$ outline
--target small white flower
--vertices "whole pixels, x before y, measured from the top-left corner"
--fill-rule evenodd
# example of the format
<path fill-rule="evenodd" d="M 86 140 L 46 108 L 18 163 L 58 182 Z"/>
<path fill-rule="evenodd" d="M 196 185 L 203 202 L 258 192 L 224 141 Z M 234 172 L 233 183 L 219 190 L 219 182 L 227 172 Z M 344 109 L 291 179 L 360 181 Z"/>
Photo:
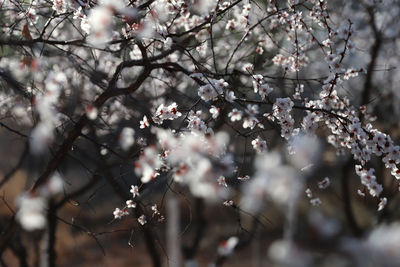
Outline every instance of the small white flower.
<path fill-rule="evenodd" d="M 81 25 L 80 23 L 81 28 L 86 34 L 90 34 L 91 27 L 89 22 L 87 18 L 82 18 L 81 21 Z"/>
<path fill-rule="evenodd" d="M 164 106 L 164 104 L 162 104 L 158 107 L 156 112 L 155 113 L 152 118 L 154 122 L 158 124 L 162 124 L 164 120 L 173 120 L 178 118 L 183 115 L 182 114 L 182 113 L 178 111 L 177 106 L 177 105 L 175 102 L 168 106 Z"/>
<path fill-rule="evenodd" d="M 242 70 L 246 72 L 252 72 L 254 69 L 254 65 L 250 63 L 247 63 L 243 65 Z"/>
<path fill-rule="evenodd" d="M 247 128 L 254 129 L 254 128 L 257 124 L 259 122 L 258 119 L 253 116 L 247 116 L 249 117 L 245 117 L 245 119 L 244 119 L 242 127 L 245 128 Z"/>
<path fill-rule="evenodd" d="M 391 173 L 396 179 L 400 179 L 400 171 L 397 167 L 393 167 L 395 168 L 392 168 Z"/>
<path fill-rule="evenodd" d="M 236 121 L 240 121 L 242 118 L 243 112 L 235 108 L 228 114 L 228 118 L 229 116 L 232 122 Z"/>
<path fill-rule="evenodd" d="M 215 119 L 219 116 L 220 112 L 220 108 L 216 108 L 216 107 L 212 105 L 209 111 L 212 115 L 212 118 Z"/>
<path fill-rule="evenodd" d="M 246 113 L 251 116 L 254 116 L 259 113 L 259 106 L 256 104 L 252 105 L 250 104 L 248 105 L 247 106 Z"/>
<path fill-rule="evenodd" d="M 334 44 L 332 40 L 328 39 L 327 39 L 323 41 L 322 40 L 322 44 L 327 47 L 329 47 L 333 44 Z"/>
<path fill-rule="evenodd" d="M 123 210 L 125 209 L 121 210 L 118 208 L 116 208 L 113 213 L 115 219 L 120 219 L 124 216 L 128 215 L 129 213 L 125 210 Z"/>
<path fill-rule="evenodd" d="M 147 223 L 146 216 L 145 215 L 141 215 L 138 219 L 138 222 L 142 225 L 146 224 Z"/>
<path fill-rule="evenodd" d="M 223 93 L 223 88 L 227 87 L 228 85 L 229 84 L 222 79 L 218 80 L 212 79 L 208 79 L 210 83 L 202 86 L 198 89 L 198 95 L 205 101 L 209 101 L 215 99 L 220 95 Z"/>
<path fill-rule="evenodd" d="M 236 26 L 235 25 L 235 20 L 229 20 L 227 24 L 226 25 L 225 29 L 230 30 L 235 30 Z"/>
<path fill-rule="evenodd" d="M 225 100 L 231 103 L 233 103 L 236 98 L 236 96 L 235 96 L 233 91 L 227 91 L 225 96 Z"/>
<path fill-rule="evenodd" d="M 351 34 L 353 33 L 353 28 L 348 26 L 349 25 L 345 25 L 341 26 L 337 31 L 337 34 L 339 38 L 343 39 L 347 39 L 350 35 Z"/>
<path fill-rule="evenodd" d="M 130 208 L 136 208 L 136 203 L 132 200 L 127 200 L 126 203 L 127 207 Z"/>
<path fill-rule="evenodd" d="M 150 120 L 146 117 L 148 116 L 144 115 L 142 120 L 140 122 L 140 128 L 143 129 L 150 126 Z"/>
<path fill-rule="evenodd" d="M 384 208 L 387 204 L 387 199 L 385 196 L 384 198 L 380 198 L 380 201 L 378 205 L 378 211 L 380 211 L 384 209 Z"/>
<path fill-rule="evenodd" d="M 372 181 L 368 186 L 369 192 L 371 196 L 376 197 L 380 195 L 380 194 L 383 190 L 383 189 L 382 185 L 377 183 L 376 181 Z"/>
<path fill-rule="evenodd" d="M 53 0 L 53 4 L 52 9 L 56 11 L 58 14 L 65 13 L 67 11 L 68 3 L 66 0 Z"/>
<path fill-rule="evenodd" d="M 131 188 L 130 193 L 132 193 L 133 197 L 134 199 L 135 197 L 140 195 L 138 186 L 133 186 L 132 184 Z"/>
<path fill-rule="evenodd" d="M 263 101 L 273 90 L 274 89 L 267 84 L 263 84 L 261 85 L 260 86 L 258 92 L 262 99 Z"/>
<path fill-rule="evenodd" d="M 259 135 L 256 139 L 252 140 L 252 144 L 254 149 L 259 153 L 262 153 L 266 151 L 267 150 L 267 146 L 266 141 L 260 138 L 260 136 Z"/>

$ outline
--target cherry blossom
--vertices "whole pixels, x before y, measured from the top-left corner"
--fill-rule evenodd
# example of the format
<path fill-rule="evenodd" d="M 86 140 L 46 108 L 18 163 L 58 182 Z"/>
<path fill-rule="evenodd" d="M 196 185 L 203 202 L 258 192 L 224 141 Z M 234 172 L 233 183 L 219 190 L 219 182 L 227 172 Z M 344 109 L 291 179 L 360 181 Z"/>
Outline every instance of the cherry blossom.
<path fill-rule="evenodd" d="M 145 215 L 141 215 L 138 219 L 139 224 L 143 225 L 147 223 L 146 216 Z"/>
<path fill-rule="evenodd" d="M 205 101 L 215 100 L 217 97 L 223 94 L 223 89 L 227 87 L 228 85 L 229 84 L 222 79 L 218 80 L 212 79 L 207 79 L 210 83 L 207 84 L 203 86 L 198 89 L 198 95 Z M 229 95 L 230 99 L 234 96 L 233 95 Z"/>
<path fill-rule="evenodd" d="M 155 123 L 158 124 L 162 124 L 164 120 L 173 120 L 178 118 L 183 115 L 182 114 L 182 113 L 178 111 L 178 108 L 176 103 L 172 103 L 172 104 L 168 106 L 164 106 L 164 104 L 161 104 L 157 109 L 155 113 L 152 118 Z"/>
<path fill-rule="evenodd" d="M 216 108 L 215 106 L 211 106 L 210 110 L 209 110 L 212 115 L 213 120 L 214 119 L 218 118 L 218 117 L 220 113 L 220 108 Z"/>
<path fill-rule="evenodd" d="M 132 185 L 131 187 L 130 194 L 131 192 L 133 196 L 131 197 L 135 198 L 140 195 L 138 186 L 136 186 Z"/>
<path fill-rule="evenodd" d="M 133 202 L 133 200 L 127 200 L 126 203 L 127 207 L 130 208 L 136 208 L 136 204 L 137 203 Z"/>
<path fill-rule="evenodd" d="M 124 216 L 129 215 L 128 211 L 124 210 L 125 209 L 121 210 L 118 208 L 116 208 L 113 213 L 115 219 L 120 219 Z"/>
<path fill-rule="evenodd" d="M 256 139 L 252 140 L 252 144 L 254 149 L 259 153 L 265 152 L 267 150 L 267 146 L 266 141 L 262 139 L 258 136 Z"/>
<path fill-rule="evenodd" d="M 150 120 L 145 116 L 147 115 L 144 115 L 142 120 L 140 122 L 140 128 L 143 129 L 150 126 Z"/>
<path fill-rule="evenodd" d="M 233 103 L 236 98 L 236 96 L 235 96 L 233 91 L 227 91 L 225 96 L 225 100 L 231 103 Z"/>
<path fill-rule="evenodd" d="M 229 116 L 232 122 L 236 121 L 240 121 L 242 118 L 243 112 L 235 108 L 228 114 L 228 118 Z"/>

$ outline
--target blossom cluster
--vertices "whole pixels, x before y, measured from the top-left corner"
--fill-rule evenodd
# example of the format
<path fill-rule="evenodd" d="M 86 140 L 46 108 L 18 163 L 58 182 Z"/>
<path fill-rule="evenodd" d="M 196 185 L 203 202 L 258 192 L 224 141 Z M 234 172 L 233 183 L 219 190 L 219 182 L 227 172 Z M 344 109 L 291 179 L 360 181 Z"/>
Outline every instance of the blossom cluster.
<path fill-rule="evenodd" d="M 155 123 L 158 124 L 162 124 L 164 120 L 173 120 L 178 118 L 182 116 L 182 113 L 178 111 L 178 108 L 176 103 L 173 103 L 168 106 L 164 106 L 164 104 L 161 104 L 157 109 L 155 113 L 152 118 Z M 143 125 L 145 125 L 145 122 L 143 122 Z"/>
<path fill-rule="evenodd" d="M 218 80 L 212 79 L 207 79 L 208 83 L 202 86 L 198 89 L 198 94 L 201 98 L 202 100 L 206 101 L 215 100 L 215 99 L 223 94 L 223 89 L 227 87 L 228 87 L 228 83 L 226 82 L 222 79 Z"/>
<path fill-rule="evenodd" d="M 281 136 L 286 139 L 288 140 L 292 135 L 294 126 L 294 120 L 291 115 L 290 113 L 294 105 L 293 101 L 289 98 L 277 98 L 276 101 L 273 106 L 273 113 L 281 127 Z"/>

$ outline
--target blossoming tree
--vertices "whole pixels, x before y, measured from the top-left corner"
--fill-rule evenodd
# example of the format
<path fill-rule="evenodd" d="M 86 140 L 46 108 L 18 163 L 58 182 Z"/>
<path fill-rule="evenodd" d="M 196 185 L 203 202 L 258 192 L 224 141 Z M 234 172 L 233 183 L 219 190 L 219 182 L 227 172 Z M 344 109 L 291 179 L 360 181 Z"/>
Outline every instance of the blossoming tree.
<path fill-rule="evenodd" d="M 318 263 L 317 248 L 331 245 L 326 253 L 360 266 L 370 259 L 397 267 L 400 262 L 398 254 L 399 223 L 384 224 L 396 220 L 400 155 L 397 127 L 399 122 L 390 114 L 398 114 L 398 84 L 399 4 L 397 0 L 377 1 L 369 0 L 355 1 L 295 0 L 281 1 L 233 0 L 0 0 L 0 85 L 2 134 L 18 137 L 17 142 L 25 146 L 17 163 L 4 171 L 0 186 L 11 183 L 17 170 L 24 169 L 28 172 L 28 188 L 15 200 L 16 210 L 9 206 L 6 193 L 1 200 L 11 208 L 11 214 L 1 222 L 5 226 L 0 238 L 0 256 L 10 249 L 25 267 L 27 263 L 27 250 L 19 234 L 38 237 L 37 264 L 55 267 L 58 224 L 66 224 L 73 230 L 83 231 L 102 247 L 98 235 L 112 233 L 121 227 L 128 244 L 135 247 L 135 236 L 141 235 L 154 266 L 160 266 L 165 262 L 159 246 L 158 230 L 167 232 L 167 262 L 174 266 L 196 266 L 201 243 L 207 235 L 207 225 L 221 223 L 206 211 L 230 212 L 229 222 L 240 230 L 227 229 L 214 236 L 216 254 L 209 262 L 220 266 L 249 244 L 257 242 L 267 247 L 256 261 L 266 258 L 277 265 L 310 266 Z M 109 220 L 102 231 L 92 231 L 90 225 L 77 224 L 62 212 L 70 204 L 85 212 L 82 198 L 88 202 L 101 195 L 100 190 L 107 190 L 101 198 L 113 203 L 113 208 L 102 200 L 91 204 L 96 208 L 103 203 Z M 190 209 L 190 222 L 184 227 L 178 211 Z M 282 233 L 276 238 L 260 239 L 267 230 Z M 180 237 L 188 230 L 194 235 L 182 245 Z"/>

